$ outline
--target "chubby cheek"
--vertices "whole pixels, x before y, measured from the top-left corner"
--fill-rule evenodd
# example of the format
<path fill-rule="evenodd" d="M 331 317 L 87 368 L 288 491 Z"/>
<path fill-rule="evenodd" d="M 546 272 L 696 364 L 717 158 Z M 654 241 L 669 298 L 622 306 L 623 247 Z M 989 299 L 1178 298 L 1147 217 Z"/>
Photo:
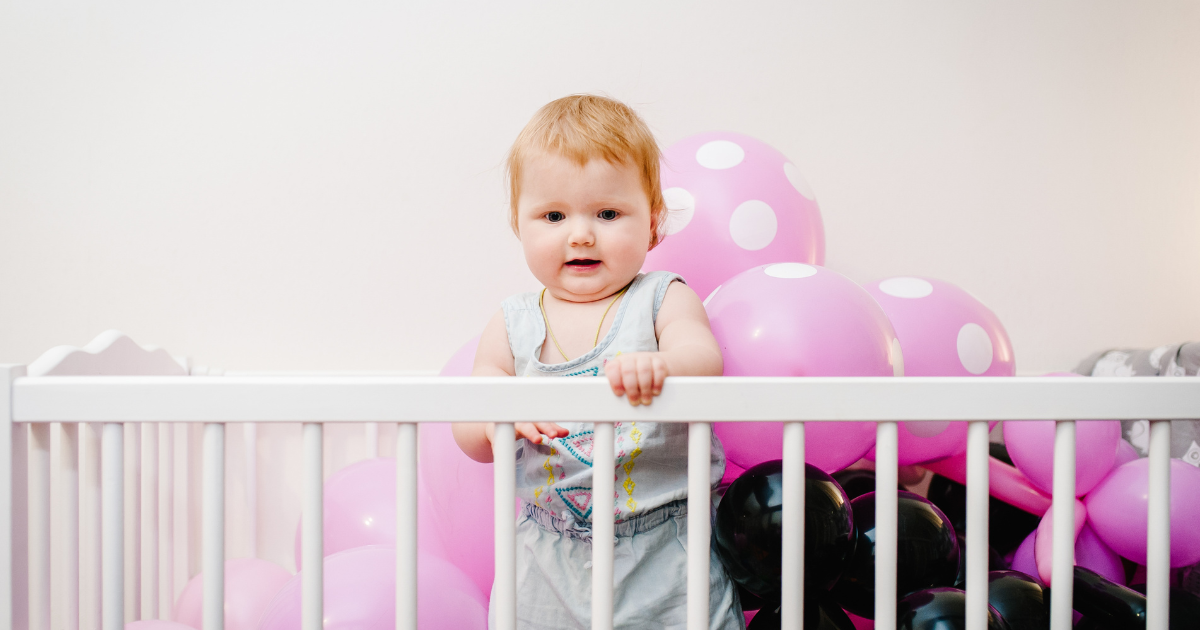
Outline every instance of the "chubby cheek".
<path fill-rule="evenodd" d="M 526 238 L 521 241 L 527 265 L 536 278 L 542 279 L 555 276 L 563 262 L 561 248 L 549 243 L 544 239 Z"/>

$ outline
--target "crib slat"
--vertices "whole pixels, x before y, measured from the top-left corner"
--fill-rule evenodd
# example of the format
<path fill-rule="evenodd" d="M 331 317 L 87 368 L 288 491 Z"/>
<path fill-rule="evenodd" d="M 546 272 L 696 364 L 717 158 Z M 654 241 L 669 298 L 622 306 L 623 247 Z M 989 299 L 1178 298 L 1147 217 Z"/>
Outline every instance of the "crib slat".
<path fill-rule="evenodd" d="M 516 580 L 515 557 L 516 543 L 514 510 L 515 500 L 515 429 L 512 423 L 495 423 L 493 436 L 494 504 L 495 564 L 494 592 L 495 630 L 516 630 Z"/>
<path fill-rule="evenodd" d="M 968 424 L 967 449 L 967 527 L 970 534 L 966 539 L 966 549 L 961 551 L 966 554 L 966 630 L 986 630 L 988 618 L 988 583 L 989 495 L 989 454 L 988 439 L 989 429 L 987 421 L 973 421 Z"/>
<path fill-rule="evenodd" d="M 418 454 L 417 427 L 416 423 L 401 423 L 397 425 L 396 440 L 397 490 L 397 539 L 396 630 L 417 630 L 417 578 L 417 512 L 418 508 L 417 493 L 417 460 Z"/>
<path fill-rule="evenodd" d="M 59 467 L 61 531 L 63 539 L 56 544 L 61 553 L 58 587 L 61 596 L 53 605 L 64 616 L 62 627 L 66 630 L 79 630 L 79 589 L 80 581 L 79 548 L 79 435 L 80 425 L 75 423 L 63 423 L 61 427 L 58 459 Z"/>
<path fill-rule="evenodd" d="M 303 490 L 302 559 L 302 582 L 301 586 L 302 600 L 302 630 L 322 630 L 323 624 L 323 438 L 323 425 L 319 423 L 304 423 L 303 428 Z"/>
<path fill-rule="evenodd" d="M 124 429 L 124 454 L 125 458 L 124 481 L 124 533 L 125 565 L 124 582 L 126 623 L 139 619 L 141 610 L 140 602 L 141 510 L 141 430 L 139 424 L 132 424 Z"/>
<path fill-rule="evenodd" d="M 594 424 L 593 445 L 592 546 L 592 579 L 591 630 L 613 630 L 613 592 L 614 506 L 613 502 L 615 477 L 614 425 L 610 423 L 598 422 Z"/>
<path fill-rule="evenodd" d="M 103 425 L 83 422 L 80 426 L 80 469 L 79 489 L 80 493 L 79 510 L 80 519 L 79 558 L 80 581 L 79 586 L 79 626 L 84 630 L 99 630 L 102 624 L 101 609 L 102 578 L 101 559 L 102 523 L 101 510 L 101 436 Z"/>
<path fill-rule="evenodd" d="M 50 424 L 34 424 L 30 426 L 29 459 L 29 506 L 28 511 L 29 533 L 29 626 L 30 630 L 50 630 L 50 508 L 51 499 L 50 480 Z"/>
<path fill-rule="evenodd" d="M 172 594 L 172 602 L 179 595 L 191 576 L 191 520 L 190 516 L 191 496 L 190 486 L 191 482 L 191 425 L 182 422 L 175 424 L 174 465 L 175 481 L 173 491 L 173 504 L 175 532 L 175 547 L 173 552 L 174 564 L 174 590 Z"/>
<path fill-rule="evenodd" d="M 258 460 L 257 455 L 257 423 L 244 423 L 243 428 L 244 458 L 245 466 L 245 487 L 247 506 L 247 539 L 249 543 L 249 557 L 257 559 L 258 508 L 257 485 Z"/>
<path fill-rule="evenodd" d="M 803 629 L 804 609 L 804 548 L 806 489 L 805 456 L 805 435 L 803 422 L 786 422 L 783 427 L 782 516 L 782 560 L 781 583 L 782 604 L 781 615 L 781 628 L 785 630 L 799 630 Z"/>
<path fill-rule="evenodd" d="M 1073 588 L 1075 531 L 1074 526 L 1075 517 L 1076 459 L 1075 443 L 1076 431 L 1075 420 L 1056 421 L 1054 452 L 1053 496 L 1052 510 L 1053 515 L 1051 585 L 1052 590 L 1051 605 L 1051 630 L 1071 630 L 1073 623 Z"/>
<path fill-rule="evenodd" d="M 102 468 L 102 599 L 103 630 L 122 630 L 125 622 L 125 586 L 124 521 L 125 517 L 124 494 L 124 426 L 119 423 L 107 423 L 103 425 L 101 462 Z"/>
<path fill-rule="evenodd" d="M 202 594 L 202 630 L 224 630 L 224 593 L 225 515 L 224 495 L 225 473 L 225 426 L 220 423 L 205 423 L 204 428 L 203 457 L 202 516 L 202 570 L 204 574 Z"/>
<path fill-rule="evenodd" d="M 707 423 L 690 423 L 688 427 L 688 449 L 687 584 L 687 630 L 705 630 L 709 629 L 710 589 L 710 551 L 711 523 L 710 519 L 711 503 L 711 425 Z M 605 504 L 597 502 L 597 507 Z"/>
<path fill-rule="evenodd" d="M 174 483 L 173 446 L 174 442 L 174 424 L 164 423 L 159 426 L 159 449 L 158 453 L 159 483 L 158 491 L 159 559 L 159 618 L 165 620 L 171 619 L 174 597 L 174 512 L 172 502 L 172 494 Z"/>
<path fill-rule="evenodd" d="M 1170 531 L 1170 458 L 1171 422 L 1159 420 L 1150 422 L 1149 449 L 1149 480 L 1146 577 L 1147 595 L 1147 630 L 1169 630 Z"/>
<path fill-rule="evenodd" d="M 378 443 L 379 429 L 379 423 L 367 422 L 364 428 L 364 450 L 366 459 L 370 459 L 379 457 L 379 447 Z"/>
<path fill-rule="evenodd" d="M 25 499 L 27 474 L 27 430 L 25 425 L 12 423 L 12 410 L 13 380 L 25 374 L 25 367 L 16 365 L 0 365 L 0 627 L 24 627 L 29 623 L 25 615 L 27 603 L 25 592 L 26 579 L 25 562 L 22 556 L 25 551 L 27 520 L 16 516 L 27 512 Z"/>
<path fill-rule="evenodd" d="M 884 421 L 877 424 L 876 459 L 876 506 L 875 577 L 876 581 L 875 596 L 875 627 L 880 630 L 893 630 L 896 626 L 897 565 L 898 533 L 898 423 L 893 421 Z"/>
<path fill-rule="evenodd" d="M 142 423 L 141 428 L 142 435 L 141 446 L 142 472 L 140 483 L 141 501 L 140 528 L 142 535 L 140 542 L 141 580 L 141 619 L 153 620 L 158 618 L 158 474 L 158 423 Z"/>

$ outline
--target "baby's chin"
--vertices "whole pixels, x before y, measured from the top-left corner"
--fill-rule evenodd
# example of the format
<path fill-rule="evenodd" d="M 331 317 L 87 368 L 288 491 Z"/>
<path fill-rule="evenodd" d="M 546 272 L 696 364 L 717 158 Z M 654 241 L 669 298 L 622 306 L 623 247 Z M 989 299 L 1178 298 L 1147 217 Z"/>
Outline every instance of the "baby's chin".
<path fill-rule="evenodd" d="M 564 301 L 583 303 L 606 299 L 620 291 L 637 275 L 635 274 L 627 279 L 615 279 L 611 277 L 603 279 L 597 278 L 565 278 L 552 283 L 543 283 L 557 299 Z"/>

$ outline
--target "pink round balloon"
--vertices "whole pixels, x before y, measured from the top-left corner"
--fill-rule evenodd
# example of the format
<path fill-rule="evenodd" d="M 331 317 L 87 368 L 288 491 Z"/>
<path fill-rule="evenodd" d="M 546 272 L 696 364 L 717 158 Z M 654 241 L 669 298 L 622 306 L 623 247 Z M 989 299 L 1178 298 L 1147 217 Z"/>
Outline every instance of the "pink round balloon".
<path fill-rule="evenodd" d="M 197 630 L 196 628 L 176 622 L 157 620 L 141 620 L 128 623 L 124 625 L 125 630 Z"/>
<path fill-rule="evenodd" d="M 1075 545 L 1075 564 L 1094 571 L 1117 584 L 1126 584 L 1124 566 L 1117 554 L 1100 540 L 1090 525 L 1085 524 L 1078 534 Z M 1017 549 L 1011 563 L 1012 570 L 1024 573 L 1041 583 L 1035 550 L 1037 531 L 1030 533 Z M 1050 574 L 1050 567 L 1046 566 L 1045 573 Z"/>
<path fill-rule="evenodd" d="M 1053 493 L 1053 458 L 1056 427 L 1054 421 L 1010 421 L 1004 423 L 1003 430 L 1004 441 L 1014 465 L 1025 474 L 1034 485 L 1048 493 Z M 1095 487 L 1113 468 L 1121 438 L 1121 427 L 1118 421 L 1089 420 L 1076 422 L 1076 497 L 1082 497 Z M 1070 373 L 1053 373 L 1046 376 L 1065 377 L 1084 377 Z"/>
<path fill-rule="evenodd" d="M 1130 443 L 1123 439 L 1118 442 L 1117 451 L 1114 463 L 1114 468 L 1122 465 L 1130 461 L 1134 461 L 1140 457 L 1137 451 Z"/>
<path fill-rule="evenodd" d="M 847 278 L 825 268 L 792 262 L 762 265 L 743 272 L 723 283 L 705 303 L 714 334 L 724 356 L 724 376 L 890 376 L 903 374 L 903 364 L 892 328 L 881 308 L 867 292 Z M 875 423 L 843 423 L 813 422 L 806 425 L 806 461 L 830 473 L 856 462 L 874 445 Z M 782 457 L 782 425 L 778 423 L 717 423 L 714 428 L 725 448 L 728 459 L 744 468 Z"/>
<path fill-rule="evenodd" d="M 443 367 L 438 375 L 443 376 L 470 376 L 473 368 L 474 359 L 481 337 L 477 335 L 461 346 Z"/>
<path fill-rule="evenodd" d="M 949 282 L 923 277 L 894 277 L 865 285 L 865 289 L 876 299 L 894 328 L 902 349 L 905 376 L 1014 376 L 1015 362 L 1011 341 L 999 319 L 993 312 L 967 292 Z M 965 451 L 967 424 L 963 422 L 936 421 L 932 422 L 901 422 L 899 432 L 899 465 L 907 465 L 931 461 Z"/>
<path fill-rule="evenodd" d="M 393 546 L 368 546 L 345 551 L 326 557 L 324 563 L 324 630 L 357 630 L 363 628 L 394 628 L 396 621 L 396 555 Z M 418 627 L 424 630 L 484 630 L 487 626 L 487 600 L 474 583 L 458 569 L 445 560 L 425 553 L 418 553 Z M 301 626 L 301 590 L 302 574 L 298 574 L 284 586 L 262 618 L 258 630 L 295 630 Z"/>
<path fill-rule="evenodd" d="M 1084 499 L 1092 528 L 1103 542 L 1120 555 L 1141 564 L 1146 562 L 1148 496 L 1148 459 L 1142 458 L 1122 465 L 1112 470 Z M 1170 461 L 1170 563 L 1172 567 L 1184 567 L 1200 562 L 1200 521 L 1200 469 L 1172 457 Z"/>
<path fill-rule="evenodd" d="M 224 623 L 226 630 L 256 630 L 260 617 L 280 590 L 292 579 L 292 574 L 285 569 L 269 561 L 255 558 L 228 559 L 225 563 Z M 172 616 L 175 621 L 196 628 L 202 628 L 203 576 L 202 572 L 190 579 L 176 603 Z"/>
<path fill-rule="evenodd" d="M 396 466 L 394 458 L 374 458 L 355 463 L 338 470 L 324 482 L 324 552 L 326 556 L 348 549 L 368 545 L 394 545 L 396 537 Z M 424 479 L 418 476 L 418 540 L 421 551 L 445 557 L 445 545 L 439 527 L 434 518 L 430 494 L 425 486 Z M 298 524 L 294 540 L 294 559 L 298 570 L 302 568 L 301 546 L 302 526 Z"/>
<path fill-rule="evenodd" d="M 825 254 L 824 232 L 819 209 L 812 191 L 794 164 L 768 144 L 746 135 L 727 132 L 709 132 L 685 138 L 665 150 L 660 174 L 664 197 L 670 213 L 663 228 L 664 240 L 646 256 L 645 270 L 667 270 L 680 273 L 700 296 L 707 296 L 718 284 L 750 267 L 776 261 L 795 261 L 823 265 Z"/>

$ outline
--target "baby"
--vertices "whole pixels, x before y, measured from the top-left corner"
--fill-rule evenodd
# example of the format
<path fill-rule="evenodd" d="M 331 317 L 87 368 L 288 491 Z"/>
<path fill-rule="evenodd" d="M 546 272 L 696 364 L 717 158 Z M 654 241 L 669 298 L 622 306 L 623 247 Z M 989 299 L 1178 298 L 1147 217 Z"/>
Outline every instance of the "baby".
<path fill-rule="evenodd" d="M 650 405 L 669 375 L 721 375 L 722 358 L 700 300 L 678 275 L 667 272 L 639 273 L 648 251 L 658 244 L 667 212 L 659 183 L 660 150 L 642 119 L 625 104 L 599 96 L 575 95 L 554 101 L 540 109 L 516 139 L 508 157 L 512 227 L 522 243 L 527 265 L 545 289 L 508 298 L 483 331 L 472 375 L 501 376 L 601 376 L 632 405 Z M 519 629 L 590 628 L 591 570 L 591 517 L 593 509 L 612 510 L 616 517 L 614 616 L 615 628 L 684 628 L 686 619 L 686 571 L 687 425 L 634 422 L 615 424 L 616 498 L 592 503 L 592 424 L 518 423 L 516 429 L 517 495 L 524 503 L 517 525 L 517 610 Z M 735 590 L 715 555 L 711 561 L 710 626 L 722 629 L 745 627 Z M 455 440 L 468 456 L 483 463 L 492 461 L 492 424 L 455 424 Z M 713 438 L 710 481 L 715 485 L 724 472 L 724 457 L 720 442 Z"/>

